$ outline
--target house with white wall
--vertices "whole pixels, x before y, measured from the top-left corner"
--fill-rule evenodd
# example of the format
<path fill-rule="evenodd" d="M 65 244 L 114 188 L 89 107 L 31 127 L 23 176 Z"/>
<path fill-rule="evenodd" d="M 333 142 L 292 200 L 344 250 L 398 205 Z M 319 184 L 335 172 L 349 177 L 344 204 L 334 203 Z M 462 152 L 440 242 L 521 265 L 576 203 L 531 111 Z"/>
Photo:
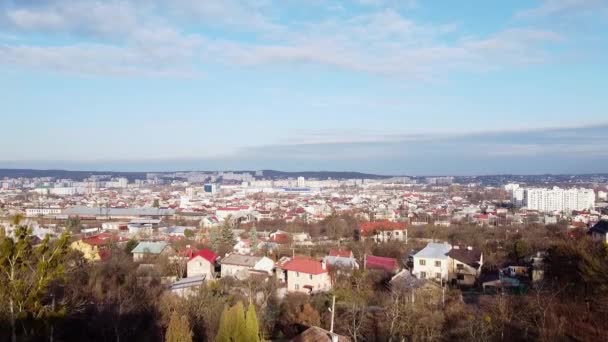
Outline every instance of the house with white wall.
<path fill-rule="evenodd" d="M 277 264 L 278 272 L 284 272 L 278 279 L 284 279 L 286 283 L 288 292 L 299 292 L 309 294 L 319 292 L 323 292 L 331 290 L 332 285 L 326 262 L 306 257 L 297 256 L 292 259 L 284 259 Z"/>
<path fill-rule="evenodd" d="M 209 249 L 204 249 L 199 251 L 190 258 L 187 263 L 187 277 L 191 277 L 204 275 L 207 280 L 215 278 L 215 264 L 217 259 L 217 255 Z"/>
<path fill-rule="evenodd" d="M 441 283 L 450 282 L 456 285 L 473 285 L 480 275 L 481 267 L 483 264 L 483 255 L 479 249 L 469 247 L 453 246 L 447 243 L 436 243 L 432 242 L 413 256 L 413 269 L 412 274 L 420 279 L 431 279 Z"/>

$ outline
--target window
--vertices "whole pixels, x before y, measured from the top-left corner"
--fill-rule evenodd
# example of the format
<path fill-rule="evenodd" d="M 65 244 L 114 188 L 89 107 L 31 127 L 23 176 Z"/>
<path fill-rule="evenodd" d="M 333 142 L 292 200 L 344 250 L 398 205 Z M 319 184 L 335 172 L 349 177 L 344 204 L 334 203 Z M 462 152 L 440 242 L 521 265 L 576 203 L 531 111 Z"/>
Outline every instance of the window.
<path fill-rule="evenodd" d="M 295 290 L 299 290 L 299 284 L 295 284 L 294 286 Z"/>
<path fill-rule="evenodd" d="M 441 267 L 441 261 L 435 261 L 435 267 Z"/>
<path fill-rule="evenodd" d="M 396 236 L 400 235 L 398 231 L 396 232 L 395 233 Z"/>
<path fill-rule="evenodd" d="M 426 260 L 422 259 L 420 259 L 419 262 L 420 265 L 422 266 L 426 265 Z"/>
<path fill-rule="evenodd" d="M 441 278 L 441 273 L 436 273 L 435 276 L 436 279 L 441 279 L 442 277 Z"/>
<path fill-rule="evenodd" d="M 427 278 L 426 277 L 426 272 L 421 272 L 420 274 L 420 278 L 423 279 Z"/>
<path fill-rule="evenodd" d="M 296 277 L 299 277 L 299 272 L 296 272 Z"/>
<path fill-rule="evenodd" d="M 463 264 L 459 264 L 461 263 L 457 264 L 456 266 L 458 270 L 462 270 L 463 268 Z"/>
<path fill-rule="evenodd" d="M 457 276 L 457 280 L 461 281 L 464 280 L 464 275 L 462 274 L 458 274 Z"/>
<path fill-rule="evenodd" d="M 311 273 L 309 276 L 310 281 L 311 280 L 313 279 L 313 275 Z"/>

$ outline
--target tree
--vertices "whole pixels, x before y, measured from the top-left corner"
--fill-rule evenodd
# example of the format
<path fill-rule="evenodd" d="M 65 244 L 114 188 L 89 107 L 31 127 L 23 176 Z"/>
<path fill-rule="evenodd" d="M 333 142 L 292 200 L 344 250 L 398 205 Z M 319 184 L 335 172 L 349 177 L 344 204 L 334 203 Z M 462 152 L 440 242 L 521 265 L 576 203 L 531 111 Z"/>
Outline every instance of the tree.
<path fill-rule="evenodd" d="M 171 318 L 166 332 L 165 339 L 166 342 L 192 342 L 192 332 L 189 326 L 187 316 L 181 316 L 176 312 L 174 311 L 171 316 Z"/>
<path fill-rule="evenodd" d="M 246 339 L 247 334 L 244 308 L 242 302 L 237 302 L 237 304 L 230 308 L 226 307 L 221 315 L 220 325 L 216 339 L 217 342 L 229 342 L 250 341 Z"/>
<path fill-rule="evenodd" d="M 157 208 L 161 207 L 160 206 L 160 204 L 159 199 L 154 199 L 152 206 L 152 207 Z"/>
<path fill-rule="evenodd" d="M 232 227 L 230 223 L 230 218 L 226 218 L 221 228 L 220 233 L 220 245 L 218 249 L 219 254 L 223 254 L 232 251 L 234 245 L 236 241 L 235 240 L 234 234 L 232 230 Z"/>
<path fill-rule="evenodd" d="M 16 325 L 18 319 L 43 318 L 59 309 L 46 300 L 52 284 L 64 280 L 64 273 L 63 260 L 68 255 L 70 234 L 67 230 L 52 244 L 48 234 L 38 246 L 33 246 L 31 231 L 28 227 L 18 226 L 14 232 L 14 238 L 4 238 L 0 244 L 0 286 L 3 290 L 0 294 L 8 304 L 11 333 L 11 340 L 15 342 L 17 338 L 17 329 Z"/>
<path fill-rule="evenodd" d="M 190 238 L 194 237 L 194 233 L 193 231 L 189 229 L 185 229 L 184 232 L 184 236 L 189 239 L 192 239 Z"/>
<path fill-rule="evenodd" d="M 244 341 L 258 342 L 260 341 L 259 326 L 256 312 L 255 307 L 252 302 L 250 303 L 246 314 L 245 330 Z"/>
<path fill-rule="evenodd" d="M 134 239 L 130 239 L 126 244 L 124 249 L 126 253 L 128 253 L 130 254 L 133 249 L 137 246 L 139 242 L 138 241 Z"/>
<path fill-rule="evenodd" d="M 80 218 L 77 216 L 73 217 L 69 217 L 66 222 L 66 226 L 69 231 L 76 234 L 80 233 L 81 227 L 82 229 Z"/>
<path fill-rule="evenodd" d="M 258 248 L 258 239 L 257 230 L 255 226 L 253 226 L 250 231 L 249 233 L 250 237 L 250 241 L 251 251 L 254 253 L 256 253 Z"/>
<path fill-rule="evenodd" d="M 215 227 L 213 227 L 209 229 L 209 241 L 211 249 L 215 251 L 218 251 L 221 244 L 221 241 L 219 228 Z"/>

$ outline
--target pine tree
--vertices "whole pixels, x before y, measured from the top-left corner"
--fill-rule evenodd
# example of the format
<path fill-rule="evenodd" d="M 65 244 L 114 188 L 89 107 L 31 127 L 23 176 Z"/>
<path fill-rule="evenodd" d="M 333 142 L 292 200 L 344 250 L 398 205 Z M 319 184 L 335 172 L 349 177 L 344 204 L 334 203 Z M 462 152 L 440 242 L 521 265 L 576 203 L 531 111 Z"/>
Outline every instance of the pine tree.
<path fill-rule="evenodd" d="M 171 316 L 169 324 L 166 332 L 165 339 L 166 342 L 192 342 L 192 332 L 189 326 L 188 319 L 184 316 L 180 316 L 174 311 Z"/>
<path fill-rule="evenodd" d="M 234 337 L 234 341 L 248 341 L 247 339 L 245 315 L 243 303 L 239 301 L 232 309 L 232 315 L 234 316 L 235 324 Z"/>
<path fill-rule="evenodd" d="M 235 327 L 235 322 L 234 318 L 232 314 L 232 308 L 225 307 L 222 313 L 219 326 L 218 333 L 216 337 L 216 342 L 231 342 L 232 340 Z"/>
<path fill-rule="evenodd" d="M 220 234 L 219 228 L 215 227 L 213 227 L 209 229 L 209 241 L 211 249 L 216 252 L 218 251 L 221 243 Z"/>
<path fill-rule="evenodd" d="M 250 231 L 250 240 L 251 250 L 254 254 L 255 253 L 257 252 L 258 242 L 257 230 L 255 226 L 254 225 Z"/>
<path fill-rule="evenodd" d="M 0 293 L 0 301 L 8 302 L 9 314 L 9 321 L 12 331 L 11 340 L 16 342 L 16 318 L 20 316 L 27 316 L 40 318 L 52 314 L 53 310 L 57 311 L 61 308 L 53 306 L 49 307 L 43 303 L 43 299 L 47 297 L 50 284 L 63 281 L 64 275 L 63 261 L 69 250 L 69 231 L 67 230 L 52 244 L 48 234 L 40 244 L 34 247 L 31 234 L 31 229 L 25 226 L 19 226 L 15 229 L 13 238 L 4 238 L 0 243 L 0 288 L 4 289 Z M 15 223 L 19 224 L 20 220 L 16 219 Z"/>
<path fill-rule="evenodd" d="M 221 235 L 220 233 L 221 244 L 226 247 L 233 247 L 236 241 L 230 223 L 229 218 L 226 218 L 221 228 Z"/>
<path fill-rule="evenodd" d="M 255 308 L 254 303 L 250 303 L 246 315 L 246 325 L 245 323 L 246 328 L 245 337 L 244 341 L 258 342 L 260 341 L 259 332 L 259 325 Z"/>

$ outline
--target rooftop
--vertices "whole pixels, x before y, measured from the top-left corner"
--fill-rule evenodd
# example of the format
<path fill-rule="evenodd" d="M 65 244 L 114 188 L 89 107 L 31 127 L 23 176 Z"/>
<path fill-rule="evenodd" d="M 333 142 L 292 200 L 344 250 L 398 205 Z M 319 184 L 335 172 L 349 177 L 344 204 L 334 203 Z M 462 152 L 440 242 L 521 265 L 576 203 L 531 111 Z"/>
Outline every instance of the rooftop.
<path fill-rule="evenodd" d="M 413 256 L 416 257 L 421 258 L 442 259 L 448 259 L 448 254 L 452 248 L 451 244 L 445 243 L 434 243 L 432 242 L 427 244 L 427 246 Z"/>

